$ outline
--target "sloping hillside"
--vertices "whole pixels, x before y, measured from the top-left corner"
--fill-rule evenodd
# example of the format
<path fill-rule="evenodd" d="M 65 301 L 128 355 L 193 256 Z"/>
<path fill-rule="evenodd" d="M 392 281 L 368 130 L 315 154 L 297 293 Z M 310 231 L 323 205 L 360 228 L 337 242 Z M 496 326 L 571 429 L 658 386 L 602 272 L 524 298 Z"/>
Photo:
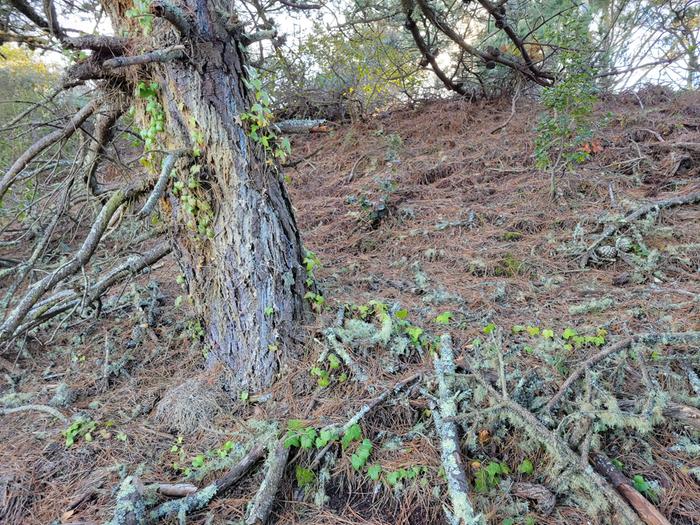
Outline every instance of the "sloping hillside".
<path fill-rule="evenodd" d="M 700 97 L 649 90 L 603 101 L 591 159 L 553 178 L 534 167 L 534 131 L 539 109 L 523 100 L 512 115 L 510 102 L 438 102 L 379 116 L 367 122 L 332 126 L 328 132 L 294 137 L 291 165 L 286 172 L 305 246 L 314 253 L 306 266 L 319 288 L 309 298 L 319 314 L 310 319 L 303 354 L 266 395 L 217 391 L 220 370 L 205 368 L 198 321 L 190 319 L 186 304 L 177 305 L 176 265 L 170 260 L 111 295 L 101 318 L 51 326 L 18 346 L 15 361 L 0 361 L 5 377 L 0 389 L 5 410 L 32 404 L 50 406 L 68 419 L 63 421 L 46 412 L 8 412 L 0 429 L 0 523 L 95 523 L 110 519 L 120 479 L 137 470 L 146 485 L 187 481 L 199 487 L 219 477 L 250 441 L 345 424 L 368 403 L 371 410 L 359 420 L 362 437 L 373 445 L 362 461 L 361 440 L 293 450 L 273 515 L 276 523 L 444 523 L 443 504 L 449 500 L 440 453 L 445 437 L 436 435 L 433 415 L 443 400 L 432 396 L 435 336 L 451 333 L 458 371 L 457 423 L 472 501 L 489 523 L 622 523 L 611 483 L 593 475 L 588 462 L 607 457 L 672 524 L 692 524 L 700 519 L 699 451 L 700 365 L 697 342 L 655 334 L 691 333 L 700 329 L 700 205 L 682 199 L 700 191 Z M 259 468 L 228 493 L 187 518 L 188 523 L 231 523 L 241 519 L 264 474 Z M 197 377 L 182 377 L 180 371 L 197 368 Z M 620 351 L 601 354 L 621 341 Z"/>

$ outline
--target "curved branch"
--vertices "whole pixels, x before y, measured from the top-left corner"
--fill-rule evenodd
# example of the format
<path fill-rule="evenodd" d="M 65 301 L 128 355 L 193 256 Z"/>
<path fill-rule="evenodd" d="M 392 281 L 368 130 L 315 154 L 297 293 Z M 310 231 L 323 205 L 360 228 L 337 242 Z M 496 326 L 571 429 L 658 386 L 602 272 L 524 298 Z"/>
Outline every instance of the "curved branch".
<path fill-rule="evenodd" d="M 153 210 L 159 199 L 163 194 L 167 186 L 169 178 L 176 161 L 181 157 L 187 154 L 189 150 L 178 150 L 178 151 L 170 153 L 163 162 L 160 176 L 154 188 L 142 209 L 138 212 L 137 217 L 144 218 L 148 216 Z"/>
<path fill-rule="evenodd" d="M 0 327 L 0 340 L 12 337 L 16 329 L 33 307 L 47 291 L 85 266 L 97 248 L 109 224 L 112 217 L 127 200 L 145 191 L 145 183 L 122 190 L 116 191 L 99 212 L 92 226 L 81 247 L 75 254 L 72 259 L 32 285 L 22 299 L 10 313 Z"/>
<path fill-rule="evenodd" d="M 183 36 L 189 36 L 195 32 L 195 26 L 187 13 L 177 4 L 169 0 L 154 0 L 151 4 L 150 8 L 151 12 L 156 16 L 164 19 L 171 23 L 178 31 Z"/>
<path fill-rule="evenodd" d="M 411 0 L 402 0 L 403 5 L 406 18 L 405 26 L 410 31 L 416 45 L 431 67 L 436 76 L 440 79 L 447 88 L 461 95 L 468 94 L 463 86 L 452 81 L 439 66 L 434 56 L 423 38 L 415 21 L 412 17 L 413 6 Z"/>

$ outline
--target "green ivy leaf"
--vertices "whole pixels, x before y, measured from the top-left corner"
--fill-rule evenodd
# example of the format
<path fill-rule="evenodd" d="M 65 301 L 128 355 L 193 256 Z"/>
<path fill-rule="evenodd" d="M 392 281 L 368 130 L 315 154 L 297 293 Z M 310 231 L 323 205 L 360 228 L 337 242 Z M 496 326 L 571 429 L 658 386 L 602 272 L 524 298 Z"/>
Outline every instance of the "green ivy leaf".
<path fill-rule="evenodd" d="M 532 462 L 528 459 L 524 459 L 522 463 L 518 466 L 518 472 L 529 475 L 533 473 L 534 471 L 534 467 Z"/>
<path fill-rule="evenodd" d="M 435 322 L 438 324 L 445 325 L 449 324 L 453 317 L 453 313 L 448 311 L 447 311 L 440 314 L 435 318 Z"/>
<path fill-rule="evenodd" d="M 378 481 L 380 477 L 382 471 L 382 467 L 378 464 L 371 465 L 373 466 L 368 467 L 367 472 L 370 479 L 374 481 Z"/>
<path fill-rule="evenodd" d="M 352 442 L 360 439 L 362 434 L 361 428 L 359 424 L 354 424 L 346 431 L 341 440 L 341 445 L 343 449 L 346 449 Z"/>

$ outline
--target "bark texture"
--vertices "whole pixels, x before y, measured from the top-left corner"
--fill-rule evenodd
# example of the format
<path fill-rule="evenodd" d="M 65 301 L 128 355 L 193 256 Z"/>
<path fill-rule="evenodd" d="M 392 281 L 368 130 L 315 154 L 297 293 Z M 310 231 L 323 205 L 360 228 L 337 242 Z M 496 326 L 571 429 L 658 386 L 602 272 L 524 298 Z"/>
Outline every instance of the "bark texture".
<path fill-rule="evenodd" d="M 200 193 L 212 207 L 214 238 L 202 238 L 186 226 L 188 218 L 176 196 L 171 198 L 174 222 L 174 250 L 187 281 L 190 293 L 205 327 L 211 364 L 221 363 L 229 373 L 229 382 L 232 389 L 260 390 L 270 385 L 279 369 L 279 360 L 294 350 L 296 335 L 304 314 L 303 291 L 305 274 L 301 265 L 301 244 L 298 230 L 277 162 L 247 135 L 240 118 L 253 102 L 245 84 L 245 54 L 240 35 L 226 26 L 227 13 L 213 0 L 153 1 L 150 8 L 156 15 L 152 32 L 157 47 L 182 46 L 184 57 L 148 64 L 148 80 L 159 82 L 159 95 L 166 117 L 161 141 L 168 151 L 200 149 L 202 154 L 191 162 L 181 158 L 175 169 L 185 170 L 193 163 L 199 165 Z M 134 31 L 134 21 L 125 16 L 131 2 L 106 3 L 115 25 Z"/>

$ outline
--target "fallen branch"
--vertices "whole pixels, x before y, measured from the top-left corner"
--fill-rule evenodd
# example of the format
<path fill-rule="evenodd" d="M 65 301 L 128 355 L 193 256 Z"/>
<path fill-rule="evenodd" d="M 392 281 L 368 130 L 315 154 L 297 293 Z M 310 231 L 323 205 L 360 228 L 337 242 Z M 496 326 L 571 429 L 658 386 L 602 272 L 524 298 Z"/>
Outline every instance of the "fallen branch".
<path fill-rule="evenodd" d="M 267 520 L 271 510 L 288 461 L 289 450 L 281 440 L 277 445 L 275 449 L 270 451 L 267 462 L 267 472 L 251 504 L 247 519 L 245 520 L 246 525 L 263 525 Z"/>
<path fill-rule="evenodd" d="M 146 491 L 153 491 L 168 497 L 185 497 L 197 492 L 198 488 L 194 484 L 188 483 L 169 484 L 165 483 L 157 483 L 146 486 Z"/>
<path fill-rule="evenodd" d="M 629 348 L 632 344 L 641 343 L 651 344 L 660 342 L 665 344 L 680 343 L 700 342 L 700 332 L 688 332 L 680 333 L 641 334 L 624 339 L 612 345 L 598 353 L 592 356 L 578 366 L 563 383 L 558 392 L 554 395 L 543 409 L 544 414 L 550 413 L 574 382 L 578 379 L 595 364 L 609 356 Z"/>
<path fill-rule="evenodd" d="M 608 224 L 601 235 L 587 248 L 585 253 L 581 256 L 580 263 L 581 268 L 585 267 L 594 251 L 600 244 L 615 233 L 620 227 L 643 217 L 652 211 L 664 209 L 687 204 L 694 204 L 700 202 L 700 190 L 689 194 L 650 203 L 641 207 L 625 216 L 620 222 L 612 224 Z"/>
<path fill-rule="evenodd" d="M 639 515 L 643 522 L 648 525 L 670 525 L 670 523 L 644 496 L 634 489 L 627 478 L 620 472 L 616 468 L 608 458 L 603 453 L 591 453 L 591 461 L 596 470 L 610 481 L 617 491 L 626 499 Z"/>
<path fill-rule="evenodd" d="M 510 421 L 520 426 L 533 438 L 541 442 L 548 450 L 552 456 L 557 458 L 562 462 L 564 467 L 573 471 L 588 482 L 586 486 L 596 491 L 609 503 L 611 511 L 617 512 L 617 520 L 612 522 L 621 525 L 635 525 L 639 521 L 635 513 L 621 496 L 611 487 L 607 484 L 605 480 L 589 468 L 582 468 L 579 461 L 579 457 L 553 432 L 548 429 L 535 415 L 515 401 L 509 398 L 507 399 L 482 376 L 476 372 L 472 372 L 473 377 L 484 387 L 491 398 L 497 402 L 504 404 L 508 412 L 516 417 Z"/>
<path fill-rule="evenodd" d="M 265 448 L 261 445 L 256 445 L 232 468 L 220 479 L 197 491 L 179 499 L 163 503 L 151 511 L 148 516 L 148 522 L 154 522 L 175 516 L 182 516 L 182 521 L 187 514 L 206 507 L 212 499 L 223 494 L 242 478 L 263 455 Z"/>
<path fill-rule="evenodd" d="M 281 133 L 293 134 L 298 133 L 309 133 L 314 129 L 326 123 L 327 119 L 289 119 L 274 123 Z"/>
<path fill-rule="evenodd" d="M 483 517 L 475 513 L 469 497 L 469 486 L 461 455 L 460 442 L 456 424 L 454 420 L 457 414 L 457 404 L 455 400 L 454 386 L 455 364 L 452 346 L 452 341 L 450 335 L 442 335 L 440 342 L 440 355 L 434 357 L 434 366 L 438 384 L 438 404 L 437 409 L 433 408 L 432 412 L 438 434 L 440 438 L 442 464 L 444 469 L 448 487 L 448 492 L 452 505 L 452 512 L 447 514 L 448 522 L 457 525 L 468 525 L 484 523 Z"/>
<path fill-rule="evenodd" d="M 117 496 L 117 502 L 113 517 L 108 525 L 143 525 L 145 518 L 145 513 L 146 507 L 144 497 L 144 488 L 141 482 L 137 476 L 127 476 L 121 484 Z"/>
<path fill-rule="evenodd" d="M 49 406 L 43 405 L 39 405 L 32 404 L 11 408 L 0 408 L 0 415 L 9 415 L 15 413 L 30 411 L 38 411 L 46 413 L 58 419 L 65 424 L 69 423 L 69 419 L 57 410 Z"/>

